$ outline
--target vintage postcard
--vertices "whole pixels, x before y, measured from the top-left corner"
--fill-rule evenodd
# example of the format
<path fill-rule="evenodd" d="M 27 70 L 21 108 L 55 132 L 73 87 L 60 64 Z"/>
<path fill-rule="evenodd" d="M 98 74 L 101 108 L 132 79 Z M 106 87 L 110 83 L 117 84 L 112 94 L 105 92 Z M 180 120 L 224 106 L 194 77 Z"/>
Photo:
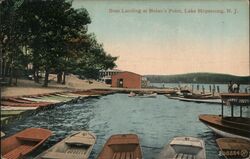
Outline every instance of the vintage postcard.
<path fill-rule="evenodd" d="M 84 0 L 0 0 L 0 51 L 1 55 L 0 72 L 1 94 L 1 158 L 6 159 L 224 159 L 250 159 L 250 65 L 249 42 L 249 0 Z"/>

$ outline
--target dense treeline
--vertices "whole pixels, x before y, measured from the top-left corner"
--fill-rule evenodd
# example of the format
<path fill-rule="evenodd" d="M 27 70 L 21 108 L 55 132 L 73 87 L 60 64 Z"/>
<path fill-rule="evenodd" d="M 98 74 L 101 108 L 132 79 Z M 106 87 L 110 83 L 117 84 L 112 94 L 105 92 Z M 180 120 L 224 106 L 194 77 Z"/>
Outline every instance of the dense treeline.
<path fill-rule="evenodd" d="M 250 76 L 246 76 L 242 77 L 243 76 L 237 76 L 225 74 L 209 73 L 188 73 L 190 74 L 171 75 L 148 75 L 146 76 L 150 82 L 155 83 L 209 83 L 214 84 L 212 83 L 222 84 L 227 83 L 230 81 L 231 81 L 243 84 L 250 84 Z"/>
<path fill-rule="evenodd" d="M 44 86 L 48 86 L 49 74 L 52 73 L 57 73 L 57 82 L 60 83 L 65 84 L 65 76 L 69 73 L 73 73 L 85 78 L 92 78 L 94 79 L 98 77 L 98 70 L 111 68 L 115 67 L 115 62 L 118 57 L 113 57 L 104 51 L 102 44 L 98 43 L 94 34 L 87 33 L 88 29 L 88 26 L 91 22 L 88 12 L 85 8 L 78 9 L 72 8 L 72 2 L 64 0 L 5 0 L 0 2 L 0 14 L 1 18 L 0 25 L 1 33 L 0 31 L 1 65 L 1 80 L 6 80 L 8 76 L 8 82 L 10 85 L 18 81 L 12 81 L 26 72 L 31 63 L 33 76 L 35 82 L 39 82 L 39 73 L 44 72 Z"/>

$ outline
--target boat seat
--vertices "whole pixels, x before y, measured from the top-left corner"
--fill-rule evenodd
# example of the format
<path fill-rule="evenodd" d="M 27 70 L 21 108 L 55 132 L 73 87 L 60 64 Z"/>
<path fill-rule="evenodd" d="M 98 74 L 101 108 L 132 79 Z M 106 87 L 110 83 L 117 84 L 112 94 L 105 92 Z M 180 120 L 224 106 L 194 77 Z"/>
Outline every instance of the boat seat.
<path fill-rule="evenodd" d="M 74 154 L 83 155 L 87 152 L 86 149 L 69 149 L 65 152 L 68 154 Z"/>
<path fill-rule="evenodd" d="M 40 158 L 45 159 L 88 159 L 82 155 L 76 154 L 71 154 L 56 152 L 48 152 Z"/>
<path fill-rule="evenodd" d="M 24 153 L 29 151 L 32 147 L 31 145 L 20 145 L 20 146 L 13 150 L 9 152 L 2 156 L 5 158 L 10 159 L 14 158 L 12 159 L 17 158 L 18 158 L 24 154 Z"/>
<path fill-rule="evenodd" d="M 65 141 L 66 144 L 73 145 L 84 145 L 89 146 L 93 145 L 94 141 L 93 139 L 78 137 L 79 136 L 76 136 L 72 137 Z"/>
<path fill-rule="evenodd" d="M 112 158 L 113 159 L 134 159 L 134 152 L 115 152 Z"/>
<path fill-rule="evenodd" d="M 20 140 L 31 141 L 39 142 L 39 141 L 43 140 L 43 138 L 35 137 L 32 138 L 32 137 L 19 136 L 15 137 Z"/>
<path fill-rule="evenodd" d="M 195 156 L 194 156 L 190 154 L 189 154 L 177 153 L 179 154 L 175 154 L 174 159 L 195 159 Z"/>

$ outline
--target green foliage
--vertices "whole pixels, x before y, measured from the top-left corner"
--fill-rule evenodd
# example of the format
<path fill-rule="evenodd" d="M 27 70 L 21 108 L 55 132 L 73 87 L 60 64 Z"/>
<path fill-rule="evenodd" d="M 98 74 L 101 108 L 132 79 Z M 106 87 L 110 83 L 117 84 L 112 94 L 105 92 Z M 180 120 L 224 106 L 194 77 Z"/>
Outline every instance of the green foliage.
<path fill-rule="evenodd" d="M 230 81 L 239 82 L 237 83 L 246 84 L 250 84 L 250 76 L 246 76 L 242 77 L 243 76 L 237 76 L 225 74 L 209 73 L 188 73 L 190 74 L 171 75 L 148 75 L 146 76 L 150 82 L 155 83 L 213 83 L 227 83 Z"/>
<path fill-rule="evenodd" d="M 5 64 L 12 69 L 22 69 L 26 67 L 28 63 L 32 63 L 33 65 L 34 72 L 45 71 L 47 75 L 47 79 L 49 74 L 52 70 L 58 73 L 75 73 L 87 78 L 96 78 L 98 70 L 116 67 L 115 62 L 117 58 L 107 54 L 103 48 L 103 45 L 98 43 L 94 34 L 87 34 L 87 25 L 92 22 L 86 9 L 83 8 L 77 9 L 72 8 L 72 3 L 64 0 L 48 0 L 44 1 L 24 0 L 5 0 L 0 3 L 1 27 L 0 25 L 1 33 L 1 54 L 3 55 Z M 45 79 L 45 87 L 49 81 Z M 30 52 L 23 51 L 23 47 Z M 0 75 L 4 75 L 2 70 Z M 0 67 L 2 69 L 8 69 Z"/>

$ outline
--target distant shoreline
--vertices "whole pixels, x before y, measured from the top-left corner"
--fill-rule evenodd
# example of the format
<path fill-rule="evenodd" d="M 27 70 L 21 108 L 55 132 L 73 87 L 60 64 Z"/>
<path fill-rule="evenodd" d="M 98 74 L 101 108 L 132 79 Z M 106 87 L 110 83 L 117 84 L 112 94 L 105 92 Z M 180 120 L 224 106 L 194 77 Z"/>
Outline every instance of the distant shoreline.
<path fill-rule="evenodd" d="M 150 83 L 156 83 L 161 84 L 159 83 L 165 84 L 163 83 L 168 84 L 228 84 L 228 82 L 222 83 L 215 83 L 217 82 L 213 83 L 209 83 L 205 82 L 207 83 L 203 82 L 151 82 L 150 80 Z M 250 85 L 250 83 L 239 83 L 245 85 Z"/>
<path fill-rule="evenodd" d="M 226 84 L 230 82 L 230 81 L 242 84 L 250 84 L 250 76 L 238 76 L 226 74 L 212 73 L 190 73 L 186 74 L 170 75 L 145 75 L 150 82 L 153 83 L 184 83 L 209 84 Z"/>

